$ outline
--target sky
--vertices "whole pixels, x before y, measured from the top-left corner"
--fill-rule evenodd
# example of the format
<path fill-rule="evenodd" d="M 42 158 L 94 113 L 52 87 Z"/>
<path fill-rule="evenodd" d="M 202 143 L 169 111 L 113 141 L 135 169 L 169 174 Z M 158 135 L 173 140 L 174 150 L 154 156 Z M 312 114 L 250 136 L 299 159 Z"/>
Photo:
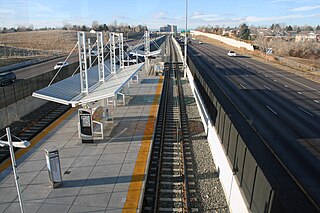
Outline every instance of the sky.
<path fill-rule="evenodd" d="M 118 24 L 122 23 L 126 23 L 130 25 L 147 25 L 149 29 L 156 29 L 167 24 L 172 24 L 177 25 L 180 29 L 185 27 L 185 0 L 99 0 L 93 1 L 81 0 L 0 0 L 0 27 L 10 27 L 27 26 L 32 25 L 36 28 L 47 27 L 62 27 L 65 23 L 80 25 L 85 25 L 90 27 L 93 21 L 97 21 L 101 24 L 110 24 L 116 20 Z M 188 0 L 188 25 L 190 29 L 206 25 L 225 27 L 236 27 L 243 23 L 256 26 L 269 26 L 273 23 L 277 23 L 289 25 L 309 25 L 313 26 L 320 25 L 320 0 L 222 0 Z"/>

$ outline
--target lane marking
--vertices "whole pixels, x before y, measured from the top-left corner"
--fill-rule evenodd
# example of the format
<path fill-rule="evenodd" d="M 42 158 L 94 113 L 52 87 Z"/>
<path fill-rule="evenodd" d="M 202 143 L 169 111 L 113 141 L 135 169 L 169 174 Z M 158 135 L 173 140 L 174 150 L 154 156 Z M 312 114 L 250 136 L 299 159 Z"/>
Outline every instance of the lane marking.
<path fill-rule="evenodd" d="M 145 128 L 141 142 L 140 150 L 139 151 L 132 176 L 128 190 L 126 200 L 122 210 L 122 212 L 137 212 L 138 207 L 140 199 L 141 192 L 143 185 L 143 181 L 146 181 L 145 172 L 147 165 L 150 147 L 154 132 L 154 128 L 158 111 L 159 104 L 163 82 L 163 76 L 161 76 L 158 83 L 156 91 L 154 95 L 155 97 L 153 101 Z"/>
<path fill-rule="evenodd" d="M 267 87 L 269 86 L 264 85 L 265 88 L 271 91 L 271 88 Z"/>
<path fill-rule="evenodd" d="M 266 106 L 270 111 L 276 115 L 277 115 L 277 111 L 276 113 L 272 108 L 267 105 Z"/>
<path fill-rule="evenodd" d="M 56 120 L 51 124 L 47 127 L 40 133 L 32 139 L 31 139 L 29 147 L 24 149 L 19 149 L 19 150 L 15 152 L 15 156 L 16 160 L 23 156 L 26 153 L 40 141 L 67 118 L 75 112 L 78 108 L 76 107 L 70 109 Z M 3 162 L 0 166 L 0 173 L 1 173 L 10 166 L 11 166 L 11 159 L 9 158 Z"/>
<path fill-rule="evenodd" d="M 246 88 L 244 85 L 240 84 L 240 85 L 243 89 L 247 89 Z"/>
<path fill-rule="evenodd" d="M 303 111 L 309 115 L 313 117 L 315 116 L 309 112 L 301 107 L 298 108 Z"/>
<path fill-rule="evenodd" d="M 317 100 L 315 100 L 313 101 L 319 104 L 319 101 Z"/>
<path fill-rule="evenodd" d="M 306 85 L 290 78 L 280 74 L 276 72 L 263 67 L 254 63 L 250 62 L 252 64 L 263 69 L 273 73 L 276 75 L 280 76 L 290 81 L 294 82 L 299 85 L 303 86 L 314 91 L 318 93 L 320 93 L 320 90 L 315 89 L 312 87 Z"/>
<path fill-rule="evenodd" d="M 229 73 L 227 72 L 224 73 L 227 75 L 229 75 Z"/>

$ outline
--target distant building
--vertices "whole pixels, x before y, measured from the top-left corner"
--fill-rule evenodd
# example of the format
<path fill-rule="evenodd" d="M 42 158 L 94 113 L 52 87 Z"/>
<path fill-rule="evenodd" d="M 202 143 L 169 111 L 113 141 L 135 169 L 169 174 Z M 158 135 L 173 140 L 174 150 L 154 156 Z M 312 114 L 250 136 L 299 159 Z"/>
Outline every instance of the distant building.
<path fill-rule="evenodd" d="M 168 26 L 160 27 L 160 32 L 166 32 L 177 33 L 177 26 L 175 25 L 166 25 Z"/>
<path fill-rule="evenodd" d="M 295 36 L 295 41 L 298 42 L 313 41 L 319 41 L 319 34 L 313 32 L 303 31 L 301 32 Z"/>

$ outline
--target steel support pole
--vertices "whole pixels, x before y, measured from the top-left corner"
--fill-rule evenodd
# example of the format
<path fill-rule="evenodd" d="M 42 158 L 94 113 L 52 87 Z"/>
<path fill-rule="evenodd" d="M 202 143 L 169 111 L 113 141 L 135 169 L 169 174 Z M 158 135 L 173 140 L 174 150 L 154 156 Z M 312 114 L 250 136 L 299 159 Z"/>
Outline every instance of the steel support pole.
<path fill-rule="evenodd" d="M 186 15 L 185 20 L 185 40 L 184 44 L 185 42 L 184 51 L 184 78 L 187 78 L 187 27 L 188 11 L 188 0 L 186 0 L 186 6 L 185 17 Z"/>
<path fill-rule="evenodd" d="M 81 93 L 88 93 L 88 84 L 87 65 L 86 51 L 85 36 L 85 32 L 78 32 L 78 41 L 79 59 L 80 75 L 81 89 Z"/>
<path fill-rule="evenodd" d="M 92 66 L 91 53 L 91 42 L 89 37 L 88 40 L 88 49 L 89 63 L 89 68 L 93 67 Z"/>
<path fill-rule="evenodd" d="M 124 54 L 123 39 L 123 33 L 120 33 L 119 36 L 119 52 L 120 68 L 123 69 L 125 65 L 124 62 Z"/>
<path fill-rule="evenodd" d="M 110 34 L 110 59 L 111 73 L 116 74 L 117 70 L 116 69 L 116 45 L 115 34 L 116 33 L 112 32 Z"/>
<path fill-rule="evenodd" d="M 145 31 L 145 39 L 144 43 L 145 53 L 145 70 L 147 74 L 149 70 L 149 59 L 148 59 L 150 52 L 150 38 L 149 31 Z"/>
<path fill-rule="evenodd" d="M 16 185 L 18 197 L 20 205 L 21 213 L 24 213 L 23 201 L 22 199 L 20 187 L 19 181 L 19 177 L 16 170 L 16 164 L 14 152 L 12 141 L 10 130 L 9 126 L 8 128 L 7 126 L 6 131 L 9 147 L 11 158 L 13 171 Z"/>
<path fill-rule="evenodd" d="M 97 42 L 98 64 L 99 81 L 102 82 L 106 81 L 105 80 L 104 71 L 104 53 L 103 36 L 102 32 L 99 32 L 95 35 L 97 35 Z"/>

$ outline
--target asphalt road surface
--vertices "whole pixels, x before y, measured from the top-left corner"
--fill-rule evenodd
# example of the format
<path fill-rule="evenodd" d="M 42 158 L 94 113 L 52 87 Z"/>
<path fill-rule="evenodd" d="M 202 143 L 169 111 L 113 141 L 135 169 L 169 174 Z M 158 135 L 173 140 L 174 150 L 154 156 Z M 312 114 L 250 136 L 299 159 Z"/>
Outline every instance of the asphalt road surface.
<path fill-rule="evenodd" d="M 296 182 L 308 194 L 319 209 L 320 201 L 320 88 L 320 84 L 305 79 L 263 63 L 255 61 L 245 56 L 231 57 L 227 56 L 227 50 L 205 43 L 201 44 L 193 41 L 189 48 L 189 53 L 197 68 L 206 81 L 208 85 L 217 84 L 238 108 L 247 121 L 258 133 L 262 137 L 266 144 Z"/>
<path fill-rule="evenodd" d="M 56 64 L 65 60 L 67 56 L 67 55 L 64 57 L 59 57 L 59 58 L 44 62 L 30 66 L 19 69 L 13 71 L 16 75 L 17 79 L 27 79 L 38 75 L 44 73 L 51 71 Z M 78 55 L 76 50 L 69 58 L 67 62 L 70 64 L 78 62 L 79 60 Z M 127 44 L 132 46 L 136 45 L 139 41 L 140 40 L 131 40 L 129 41 L 124 43 L 124 47 Z"/>

